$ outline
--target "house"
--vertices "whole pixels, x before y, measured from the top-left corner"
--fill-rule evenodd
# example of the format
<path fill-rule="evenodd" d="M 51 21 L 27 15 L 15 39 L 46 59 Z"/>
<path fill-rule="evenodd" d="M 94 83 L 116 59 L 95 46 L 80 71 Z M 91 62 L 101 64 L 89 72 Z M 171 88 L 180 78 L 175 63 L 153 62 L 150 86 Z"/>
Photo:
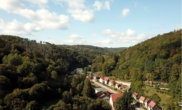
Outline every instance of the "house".
<path fill-rule="evenodd" d="M 139 95 L 137 94 L 139 93 L 134 92 L 132 95 L 132 97 L 136 100 L 137 100 Z"/>
<path fill-rule="evenodd" d="M 109 103 L 109 94 L 108 96 L 107 92 L 99 91 L 101 92 L 97 92 L 97 94 L 96 94 L 98 98 L 100 98 L 104 100 Z"/>
<path fill-rule="evenodd" d="M 145 109 L 146 107 L 147 109 L 149 102 L 150 104 L 150 99 L 146 98 L 144 102 Z"/>
<path fill-rule="evenodd" d="M 105 96 L 105 93 L 102 91 L 100 91 L 96 93 L 97 97 L 101 98 Z"/>
<path fill-rule="evenodd" d="M 145 98 L 146 97 L 140 96 L 139 101 L 139 103 L 144 104 Z"/>
<path fill-rule="evenodd" d="M 116 89 L 120 89 L 121 85 L 122 84 L 116 83 L 115 86 Z"/>
<path fill-rule="evenodd" d="M 109 95 L 109 96 L 114 93 L 108 90 L 107 92 Z"/>
<path fill-rule="evenodd" d="M 109 77 L 104 77 L 104 84 L 108 84 L 109 81 Z"/>
<path fill-rule="evenodd" d="M 117 94 L 112 94 L 111 93 L 109 102 L 112 107 L 113 109 L 114 107 L 113 106 L 117 99 L 118 98 L 122 96 L 124 94 L 120 93 L 115 93 Z"/>
<path fill-rule="evenodd" d="M 110 80 L 109 82 L 109 86 L 113 86 L 115 82 L 114 80 Z"/>
<path fill-rule="evenodd" d="M 103 84 L 104 82 L 104 78 L 102 76 L 99 80 L 99 82 Z"/>
<path fill-rule="evenodd" d="M 161 110 L 163 109 L 159 106 L 153 101 L 151 101 L 148 105 L 147 110 Z"/>
<path fill-rule="evenodd" d="M 83 74 L 83 68 L 78 68 L 75 70 L 77 74 Z"/>
<path fill-rule="evenodd" d="M 94 81 L 98 81 L 100 78 L 101 77 L 95 76 L 93 77 Z"/>
<path fill-rule="evenodd" d="M 100 83 L 104 84 L 106 80 L 107 82 L 109 79 L 109 77 L 101 77 L 99 80 Z"/>

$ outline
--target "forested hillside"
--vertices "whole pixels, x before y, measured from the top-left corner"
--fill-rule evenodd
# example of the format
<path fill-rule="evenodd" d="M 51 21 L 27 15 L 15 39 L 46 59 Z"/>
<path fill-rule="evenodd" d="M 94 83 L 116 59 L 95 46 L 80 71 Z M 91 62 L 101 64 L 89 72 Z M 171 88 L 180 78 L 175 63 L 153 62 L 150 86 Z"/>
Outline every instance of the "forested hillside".
<path fill-rule="evenodd" d="M 118 54 L 115 54 L 108 57 L 102 56 L 97 57 L 93 60 L 92 69 L 93 72 L 100 71 L 102 71 L 102 75 L 111 75 L 122 80 L 128 80 L 133 82 L 131 86 L 133 91 L 141 92 L 142 94 L 142 90 L 141 88 L 144 80 L 145 81 L 159 81 L 165 83 L 167 83 L 169 88 L 170 89 L 168 93 L 172 96 L 174 100 L 170 102 L 174 102 L 180 101 L 181 85 L 181 40 L 182 36 L 181 32 L 182 30 L 178 30 L 178 31 L 169 32 L 162 35 L 158 35 L 146 41 L 140 43 L 132 47 L 130 47 L 126 49 Z M 141 87 L 137 86 L 141 84 Z M 171 104 L 172 107 L 175 104 Z M 171 108 L 171 110 L 175 109 Z"/>
<path fill-rule="evenodd" d="M 88 54 L 81 53 L 81 54 L 72 50 L 68 49 L 45 42 L 36 43 L 36 41 L 32 40 L 25 39 L 15 36 L 1 35 L 0 38 L 0 110 L 35 110 L 46 109 L 51 110 L 60 109 L 69 110 L 76 109 L 80 109 L 97 108 L 105 110 L 110 110 L 110 106 L 103 101 L 96 98 L 94 92 L 90 93 L 89 91 L 93 91 L 89 80 L 85 79 L 86 75 L 77 76 L 72 79 L 67 74 L 71 71 L 78 67 L 88 66 L 91 62 L 91 60 L 95 57 Z M 54 105 L 46 105 L 53 100 L 58 100 L 59 102 Z M 96 102 L 90 105 L 90 102 Z"/>
<path fill-rule="evenodd" d="M 42 42 L 38 43 L 34 40 L 23 39 L 23 38 L 12 36 L 7 36 L 1 35 L 3 36 L 0 36 L 1 49 L 0 62 L 3 62 L 4 64 L 11 63 L 9 62 L 5 62 L 5 59 L 7 61 L 8 57 L 10 61 L 11 57 L 10 59 L 11 55 L 15 54 L 19 54 L 23 56 L 27 56 L 28 57 L 35 62 L 44 62 L 45 66 L 47 63 L 47 62 L 51 62 L 55 65 L 59 65 L 60 66 L 60 70 L 72 70 L 76 68 L 77 67 L 82 67 L 87 65 L 91 63 L 91 61 L 94 56 L 92 56 L 86 53 L 79 53 L 73 50 L 66 49 L 66 48 L 51 44 L 47 42 Z M 4 63 L 3 61 L 4 60 Z"/>
<path fill-rule="evenodd" d="M 146 41 L 140 43 L 132 47 L 126 48 L 102 48 L 91 46 L 79 45 L 75 46 L 59 45 L 54 45 L 47 42 L 41 42 L 37 43 L 36 41 L 22 38 L 15 36 L 1 35 L 0 38 L 0 109 L 5 110 L 14 109 L 12 110 L 27 109 L 35 110 L 44 109 L 53 110 L 63 108 L 66 110 L 79 109 L 90 109 L 111 110 L 110 106 L 105 102 L 96 98 L 92 88 L 89 81 L 85 79 L 86 75 L 82 75 L 71 78 L 67 76 L 68 73 L 78 67 L 87 67 L 88 65 L 92 65 L 91 70 L 93 72 L 102 71 L 102 75 L 112 76 L 121 80 L 132 81 L 131 88 L 132 92 L 136 92 L 143 93 L 142 88 L 144 84 L 144 81 L 160 82 L 167 83 L 169 90 L 166 94 L 170 94 L 171 98 L 168 102 L 168 110 L 178 110 L 177 102 L 180 101 L 181 85 L 181 30 L 179 30 L 159 35 L 154 37 Z M 52 104 L 46 104 L 53 100 L 57 100 L 57 103 Z"/>
<path fill-rule="evenodd" d="M 87 52 L 93 55 L 108 55 L 112 53 L 118 53 L 124 50 L 125 49 L 127 48 L 125 47 L 115 48 L 99 47 L 88 45 L 70 45 L 72 46 L 68 45 L 60 45 L 62 46 L 69 49 L 76 51 L 80 53 L 87 53 Z"/>

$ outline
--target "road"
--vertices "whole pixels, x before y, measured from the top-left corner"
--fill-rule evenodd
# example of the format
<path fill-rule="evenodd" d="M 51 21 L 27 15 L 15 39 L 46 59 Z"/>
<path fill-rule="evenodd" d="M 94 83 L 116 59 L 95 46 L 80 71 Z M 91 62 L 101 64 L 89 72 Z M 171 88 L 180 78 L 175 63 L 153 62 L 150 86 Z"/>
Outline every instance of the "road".
<path fill-rule="evenodd" d="M 131 83 L 132 82 L 127 82 L 118 80 L 115 82 L 119 83 L 123 83 L 122 84 L 127 86 L 130 87 Z"/>
<path fill-rule="evenodd" d="M 116 91 L 115 91 L 108 87 L 104 85 L 93 80 L 92 80 L 94 83 L 103 88 L 104 88 L 109 91 L 113 93 L 120 93 Z"/>

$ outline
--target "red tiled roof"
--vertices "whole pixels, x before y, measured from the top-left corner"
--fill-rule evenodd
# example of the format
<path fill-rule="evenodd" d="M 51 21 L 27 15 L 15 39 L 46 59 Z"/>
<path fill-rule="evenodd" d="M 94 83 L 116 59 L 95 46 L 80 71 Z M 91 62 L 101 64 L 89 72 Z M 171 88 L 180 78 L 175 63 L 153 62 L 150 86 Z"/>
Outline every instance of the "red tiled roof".
<path fill-rule="evenodd" d="M 152 108 L 157 104 L 153 101 L 151 101 L 148 105 L 148 106 Z"/>
<path fill-rule="evenodd" d="M 103 80 L 108 81 L 109 79 L 109 77 L 103 77 Z"/>
<path fill-rule="evenodd" d="M 145 97 L 141 96 L 139 99 L 139 100 L 144 101 L 145 99 Z"/>
<path fill-rule="evenodd" d="M 108 82 L 113 83 L 114 83 L 114 80 L 111 80 Z"/>
<path fill-rule="evenodd" d="M 117 101 L 115 100 L 123 95 L 124 94 L 120 93 L 115 93 L 117 94 L 111 94 L 112 101 L 115 102 Z"/>

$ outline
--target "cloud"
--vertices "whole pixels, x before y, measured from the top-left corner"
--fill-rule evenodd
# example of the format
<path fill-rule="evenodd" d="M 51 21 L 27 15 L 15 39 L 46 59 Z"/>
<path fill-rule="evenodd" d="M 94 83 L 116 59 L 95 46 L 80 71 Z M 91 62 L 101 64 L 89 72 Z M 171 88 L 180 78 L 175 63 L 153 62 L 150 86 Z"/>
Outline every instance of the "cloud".
<path fill-rule="evenodd" d="M 30 2 L 34 4 L 47 4 L 48 2 L 48 0 L 27 0 Z"/>
<path fill-rule="evenodd" d="M 84 0 L 57 0 L 57 2 L 62 3 L 63 2 L 67 4 L 69 8 L 77 9 L 81 9 L 86 8 L 84 4 Z"/>
<path fill-rule="evenodd" d="M 134 43 L 137 43 L 142 41 L 146 39 L 146 37 L 147 39 L 146 34 L 138 34 L 134 31 L 130 29 L 129 29 L 125 32 L 120 32 L 109 29 L 105 29 L 107 30 L 103 30 L 102 33 L 102 34 L 110 37 L 114 39 L 115 39 L 116 43 L 117 41 L 121 42 L 126 43 L 132 43 L 130 42 Z"/>
<path fill-rule="evenodd" d="M 17 10 L 19 10 L 24 7 L 23 0 L 3 0 L 2 2 L 1 0 L 0 7 L 0 8 L 9 12 L 13 12 Z"/>
<path fill-rule="evenodd" d="M 105 39 L 107 40 L 103 40 L 102 39 L 101 44 L 106 45 L 114 43 L 109 39 Z"/>
<path fill-rule="evenodd" d="M 54 39 L 50 39 L 50 38 L 44 41 L 48 42 L 60 45 L 60 44 L 63 45 L 61 44 L 72 45 L 89 45 L 87 44 L 101 47 L 108 47 L 112 44 L 113 44 L 115 43 L 111 40 L 110 39 L 98 40 L 87 39 L 79 35 L 75 34 L 72 34 L 68 36 L 68 39 L 62 40 Z"/>
<path fill-rule="evenodd" d="M 36 11 L 34 11 L 27 9 L 23 9 L 25 10 L 22 10 L 18 13 L 22 16 L 27 18 L 33 22 L 33 23 L 38 25 L 42 28 L 58 29 L 66 29 L 68 28 L 69 20 L 68 16 L 64 15 L 58 15 L 54 12 L 49 12 L 48 10 L 44 9 L 40 9 Z"/>
<path fill-rule="evenodd" d="M 92 34 L 93 37 L 97 37 L 97 34 Z"/>
<path fill-rule="evenodd" d="M 39 5 L 41 7 L 45 7 L 46 5 L 49 1 L 47 0 L 26 0 L 29 2 L 33 4 Z"/>
<path fill-rule="evenodd" d="M 109 1 L 105 1 L 104 3 L 97 1 L 95 1 L 93 5 L 95 9 L 95 10 L 99 10 L 104 9 L 110 10 L 110 2 Z"/>
<path fill-rule="evenodd" d="M 36 31 L 40 31 L 41 29 L 35 25 L 28 23 L 24 24 L 16 20 L 14 20 L 11 22 L 5 23 L 7 22 L 4 22 L 1 18 L 0 20 L 0 29 L 2 29 L 2 34 L 9 34 L 22 35 L 26 35 L 31 34 L 31 33 Z"/>
<path fill-rule="evenodd" d="M 87 8 L 84 4 L 85 0 L 57 0 L 57 2 L 62 4 L 65 3 L 67 4 L 68 8 L 68 13 L 70 13 L 72 17 L 76 20 L 83 22 L 90 22 L 90 23 L 94 21 L 94 11 L 90 9 Z"/>
<path fill-rule="evenodd" d="M 110 10 L 110 2 L 106 1 L 105 4 L 105 8 L 109 10 Z"/>
<path fill-rule="evenodd" d="M 75 20 L 78 20 L 84 22 L 93 22 L 94 20 L 94 12 L 92 10 L 88 10 L 74 9 L 69 9 L 68 11 Z"/>
<path fill-rule="evenodd" d="M 128 29 L 126 33 L 126 34 L 130 36 L 130 35 L 134 35 L 135 33 L 136 32 L 130 29 Z"/>
<path fill-rule="evenodd" d="M 122 10 L 122 16 L 124 17 L 128 15 L 130 11 L 131 10 L 126 8 Z"/>
<path fill-rule="evenodd" d="M 68 36 L 68 38 L 73 39 L 82 39 L 84 38 L 76 34 L 72 34 Z"/>
<path fill-rule="evenodd" d="M 94 1 L 96 2 L 92 5 L 95 7 L 95 10 L 100 10 L 102 7 L 102 3 L 98 1 Z"/>
<path fill-rule="evenodd" d="M 2 1 L 0 5 L 0 8 L 8 12 L 20 15 L 21 16 L 28 19 L 31 22 L 26 23 L 20 22 L 16 20 L 14 20 L 11 22 L 5 23 L 5 22 L 1 20 L 1 24 L 12 24 L 8 26 L 10 27 L 4 26 L 5 27 L 0 29 L 2 29 L 4 33 L 11 32 L 19 34 L 31 34 L 31 33 L 36 31 L 40 31 L 44 29 L 67 29 L 69 25 L 69 17 L 65 15 L 58 15 L 57 13 L 48 11 L 47 9 L 39 9 L 35 11 L 30 9 L 25 8 L 24 3 L 23 5 L 23 0 L 5 0 L 7 1 Z M 40 2 L 44 4 L 48 2 L 49 1 L 43 0 L 42 0 L 38 2 Z M 12 27 L 16 26 L 19 28 L 14 28 Z M 18 29 L 20 30 L 17 30 Z M 15 32 L 16 31 L 18 32 Z M 23 31 L 25 32 L 22 32 Z"/>

